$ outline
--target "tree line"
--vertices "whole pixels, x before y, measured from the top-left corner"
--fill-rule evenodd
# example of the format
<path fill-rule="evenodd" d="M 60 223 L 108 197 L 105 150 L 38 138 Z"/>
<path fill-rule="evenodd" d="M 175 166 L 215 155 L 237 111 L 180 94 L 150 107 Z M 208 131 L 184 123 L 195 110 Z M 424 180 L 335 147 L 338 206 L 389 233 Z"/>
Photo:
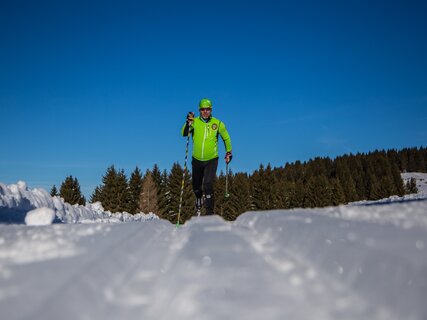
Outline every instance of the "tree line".
<path fill-rule="evenodd" d="M 336 205 L 363 200 L 377 200 L 391 196 L 417 192 L 414 179 L 405 184 L 401 178 L 400 172 L 427 172 L 427 148 L 420 147 L 398 150 L 377 150 L 373 152 L 344 155 L 334 159 L 317 157 L 305 162 L 298 161 L 278 167 L 260 165 L 252 174 L 228 172 L 228 187 L 229 197 L 225 197 L 226 177 L 222 171 L 215 180 L 215 212 L 228 220 L 234 220 L 242 213 L 251 210 L 263 210 L 320 207 Z M 143 173 L 137 166 L 128 179 L 123 169 L 117 169 L 112 165 L 107 170 L 100 185 L 96 187 L 89 202 L 100 201 L 105 209 L 114 212 L 128 212 L 134 214 L 138 212 L 152 212 L 172 222 L 176 222 L 179 205 L 183 173 L 183 169 L 179 163 L 174 163 L 170 171 L 161 171 L 157 165 Z M 60 195 L 66 202 L 84 204 L 85 200 L 81 193 L 77 179 L 70 176 L 62 183 L 59 194 L 54 185 L 51 191 L 51 195 Z M 187 172 L 184 190 L 181 217 L 182 224 L 194 214 L 194 204 L 195 200 L 191 187 L 191 172 Z"/>

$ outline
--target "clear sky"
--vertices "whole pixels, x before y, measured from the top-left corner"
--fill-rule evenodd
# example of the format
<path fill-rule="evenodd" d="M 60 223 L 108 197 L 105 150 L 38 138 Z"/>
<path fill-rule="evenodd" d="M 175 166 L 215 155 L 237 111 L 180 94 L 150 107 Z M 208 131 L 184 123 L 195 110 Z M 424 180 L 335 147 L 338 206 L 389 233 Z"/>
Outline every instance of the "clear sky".
<path fill-rule="evenodd" d="M 32 187 L 50 188 L 55 183 L 58 187 L 68 174 L 77 177 L 85 194 L 91 193 L 111 163 L 129 173 L 138 165 L 143 171 L 157 163 L 161 169 L 169 169 L 176 160 L 183 164 L 185 153 L 185 140 L 179 132 L 188 111 L 197 111 L 198 101 L 205 96 L 213 101 L 213 115 L 226 123 L 232 139 L 234 156 L 231 170 L 252 172 L 261 163 L 277 166 L 297 160 L 307 160 L 316 156 L 331 156 L 382 149 L 427 145 L 427 1 L 421 1 L 130 1 L 2 1 L 0 5 L 0 182 L 8 183 L 24 180 Z M 222 161 L 219 170 L 225 167 Z"/>

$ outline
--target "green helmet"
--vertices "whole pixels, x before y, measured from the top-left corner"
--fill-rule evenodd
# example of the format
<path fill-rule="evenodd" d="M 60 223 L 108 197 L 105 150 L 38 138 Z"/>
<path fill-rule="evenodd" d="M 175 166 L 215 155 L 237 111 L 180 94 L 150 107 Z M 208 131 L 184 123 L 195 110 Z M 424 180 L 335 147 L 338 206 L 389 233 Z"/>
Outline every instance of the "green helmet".
<path fill-rule="evenodd" d="M 212 108 L 212 102 L 208 99 L 204 98 L 206 99 L 201 99 L 199 105 L 199 109 L 204 108 Z"/>

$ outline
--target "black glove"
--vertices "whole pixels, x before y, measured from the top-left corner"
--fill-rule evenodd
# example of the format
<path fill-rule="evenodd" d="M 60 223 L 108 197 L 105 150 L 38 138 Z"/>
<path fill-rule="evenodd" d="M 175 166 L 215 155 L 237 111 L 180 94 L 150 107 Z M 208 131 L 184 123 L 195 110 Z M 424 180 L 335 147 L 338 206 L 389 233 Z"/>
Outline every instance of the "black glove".
<path fill-rule="evenodd" d="M 188 112 L 186 120 L 188 125 L 191 125 L 194 120 L 194 112 Z"/>
<path fill-rule="evenodd" d="M 232 158 L 232 154 L 231 152 L 227 152 L 224 158 L 226 163 L 229 164 L 227 163 L 231 162 Z"/>

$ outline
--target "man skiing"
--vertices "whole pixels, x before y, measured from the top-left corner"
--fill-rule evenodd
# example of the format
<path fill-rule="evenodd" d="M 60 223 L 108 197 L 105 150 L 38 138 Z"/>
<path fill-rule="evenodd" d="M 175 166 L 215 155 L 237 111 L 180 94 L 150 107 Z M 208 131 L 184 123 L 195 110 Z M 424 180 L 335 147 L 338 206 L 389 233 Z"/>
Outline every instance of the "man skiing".
<path fill-rule="evenodd" d="M 214 215 L 214 190 L 213 185 L 218 163 L 218 136 L 220 135 L 225 145 L 226 153 L 225 160 L 228 165 L 232 158 L 232 151 L 231 140 L 224 123 L 216 118 L 212 117 L 212 104 L 210 100 L 206 99 L 202 99 L 199 104 L 199 108 L 200 116 L 195 119 L 193 111 L 188 113 L 186 122 L 182 129 L 182 135 L 185 137 L 192 133 L 193 142 L 192 163 L 192 179 L 193 191 L 196 197 L 196 214 L 200 215 L 201 209 L 204 202 L 207 215 Z"/>

